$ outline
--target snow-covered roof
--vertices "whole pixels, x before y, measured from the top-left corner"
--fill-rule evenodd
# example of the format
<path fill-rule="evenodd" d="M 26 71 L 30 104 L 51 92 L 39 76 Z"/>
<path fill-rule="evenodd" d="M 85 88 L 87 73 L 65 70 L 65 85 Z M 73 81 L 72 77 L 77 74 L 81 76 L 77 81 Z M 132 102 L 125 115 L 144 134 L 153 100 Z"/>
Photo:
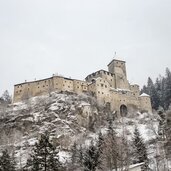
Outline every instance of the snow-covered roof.
<path fill-rule="evenodd" d="M 143 93 L 139 96 L 142 97 L 150 97 L 148 94 L 144 93 Z"/>
<path fill-rule="evenodd" d="M 144 163 L 139 163 L 131 165 L 130 164 L 129 169 L 131 169 L 141 167 Z M 120 168 L 118 168 L 119 171 L 122 169 Z M 123 170 L 127 169 L 125 168 L 124 166 Z M 115 171 L 115 170 L 116 169 L 112 170 Z"/>
<path fill-rule="evenodd" d="M 143 165 L 145 163 L 136 163 L 138 164 L 130 165 L 129 169 L 135 168 Z"/>

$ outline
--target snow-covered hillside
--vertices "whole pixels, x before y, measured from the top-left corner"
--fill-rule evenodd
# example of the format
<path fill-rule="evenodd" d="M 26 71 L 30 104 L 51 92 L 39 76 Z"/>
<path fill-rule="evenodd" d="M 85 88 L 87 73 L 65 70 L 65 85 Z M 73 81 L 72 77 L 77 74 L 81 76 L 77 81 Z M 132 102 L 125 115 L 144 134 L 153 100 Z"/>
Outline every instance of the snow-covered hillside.
<path fill-rule="evenodd" d="M 0 125 L 0 149 L 8 148 L 15 155 L 19 167 L 23 166 L 26 162 L 31 150 L 41 133 L 48 130 L 50 133 L 50 137 L 53 142 L 60 149 L 60 160 L 64 163 L 70 160 L 70 150 L 75 141 L 86 146 L 87 146 L 93 138 L 95 141 L 100 130 L 102 134 L 106 134 L 108 126 L 107 120 L 109 116 L 115 119 L 113 125 L 118 136 L 122 136 L 124 134 L 131 142 L 135 126 L 139 128 L 141 134 L 145 141 L 149 146 L 148 150 L 151 158 L 155 155 L 155 147 L 151 142 L 156 138 L 158 130 L 158 115 L 145 113 L 144 114 L 138 113 L 129 113 L 127 117 L 123 118 L 115 116 L 115 112 L 110 112 L 106 107 L 98 106 L 96 100 L 92 97 L 88 95 L 78 95 L 70 93 L 53 93 L 50 95 L 33 98 L 24 102 L 11 105 L 1 112 Z M 152 161 L 153 164 L 156 161 Z"/>

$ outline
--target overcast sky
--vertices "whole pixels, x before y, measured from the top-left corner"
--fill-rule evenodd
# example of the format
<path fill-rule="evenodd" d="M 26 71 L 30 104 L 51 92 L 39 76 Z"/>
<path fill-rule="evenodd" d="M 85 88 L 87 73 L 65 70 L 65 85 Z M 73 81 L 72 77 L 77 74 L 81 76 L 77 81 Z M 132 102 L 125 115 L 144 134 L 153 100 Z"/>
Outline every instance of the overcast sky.
<path fill-rule="evenodd" d="M 130 83 L 137 83 L 142 85 L 146 82 L 148 75 L 154 79 L 160 74 L 164 74 L 166 66 L 171 68 L 171 0 L 0 0 L 0 94 L 7 89 L 12 93 L 13 91 L 13 85 L 21 82 L 44 78 L 52 76 L 53 73 L 57 73 L 67 77 L 77 78 L 82 80 L 89 74 L 100 69 L 107 69 L 107 64 L 113 59 L 115 51 L 117 52 L 117 59 L 126 60 L 128 77 Z"/>

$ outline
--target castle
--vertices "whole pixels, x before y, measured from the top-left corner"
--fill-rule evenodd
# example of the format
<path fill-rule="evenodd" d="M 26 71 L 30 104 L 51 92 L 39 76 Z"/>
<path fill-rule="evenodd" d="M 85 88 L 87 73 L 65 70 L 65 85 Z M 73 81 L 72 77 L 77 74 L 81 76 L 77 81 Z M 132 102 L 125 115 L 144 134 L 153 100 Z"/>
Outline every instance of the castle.
<path fill-rule="evenodd" d="M 108 65 L 108 71 L 100 70 L 89 75 L 85 79 L 85 81 L 67 78 L 60 76 L 55 76 L 55 75 L 51 77 L 46 79 L 29 82 L 25 82 L 14 86 L 14 100 L 13 98 L 14 103 L 33 97 L 38 96 L 45 95 L 51 92 L 58 91 L 64 91 L 73 92 L 78 94 L 83 93 L 91 93 L 97 100 L 99 104 L 106 105 L 110 106 L 110 109 L 119 113 L 122 115 L 126 115 L 128 111 L 136 110 L 142 111 L 146 111 L 151 112 L 152 110 L 150 96 L 144 93 L 140 95 L 139 85 L 136 84 L 132 85 L 128 82 L 127 77 L 126 66 L 126 62 L 121 60 L 113 59 Z"/>

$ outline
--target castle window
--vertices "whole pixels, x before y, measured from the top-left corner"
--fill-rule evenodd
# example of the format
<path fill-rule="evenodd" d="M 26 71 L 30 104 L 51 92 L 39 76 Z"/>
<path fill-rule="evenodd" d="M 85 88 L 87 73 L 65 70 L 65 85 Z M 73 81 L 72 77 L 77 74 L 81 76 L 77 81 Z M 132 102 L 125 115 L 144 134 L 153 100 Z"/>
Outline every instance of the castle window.
<path fill-rule="evenodd" d="M 79 88 L 79 86 L 76 87 Z"/>
<path fill-rule="evenodd" d="M 101 93 L 104 94 L 104 92 Z"/>
<path fill-rule="evenodd" d="M 15 92 L 18 93 L 18 91 Z"/>
<path fill-rule="evenodd" d="M 97 92 L 100 94 L 100 91 Z"/>
<path fill-rule="evenodd" d="M 58 85 L 57 82 L 56 85 Z"/>
<path fill-rule="evenodd" d="M 107 85 L 105 85 L 105 88 L 107 88 Z"/>
<path fill-rule="evenodd" d="M 48 88 L 48 85 L 47 86 Z"/>
<path fill-rule="evenodd" d="M 38 87 L 39 89 L 39 86 Z"/>
<path fill-rule="evenodd" d="M 43 87 L 45 87 L 44 84 Z"/>
<path fill-rule="evenodd" d="M 103 84 L 101 84 L 101 87 L 103 87 Z"/>
<path fill-rule="evenodd" d="M 19 91 L 22 92 L 22 90 Z"/>
<path fill-rule="evenodd" d="M 109 75 L 109 73 L 106 74 Z"/>
<path fill-rule="evenodd" d="M 70 88 L 70 86 L 67 87 Z"/>
<path fill-rule="evenodd" d="M 46 81 L 45 82 L 46 84 Z"/>

